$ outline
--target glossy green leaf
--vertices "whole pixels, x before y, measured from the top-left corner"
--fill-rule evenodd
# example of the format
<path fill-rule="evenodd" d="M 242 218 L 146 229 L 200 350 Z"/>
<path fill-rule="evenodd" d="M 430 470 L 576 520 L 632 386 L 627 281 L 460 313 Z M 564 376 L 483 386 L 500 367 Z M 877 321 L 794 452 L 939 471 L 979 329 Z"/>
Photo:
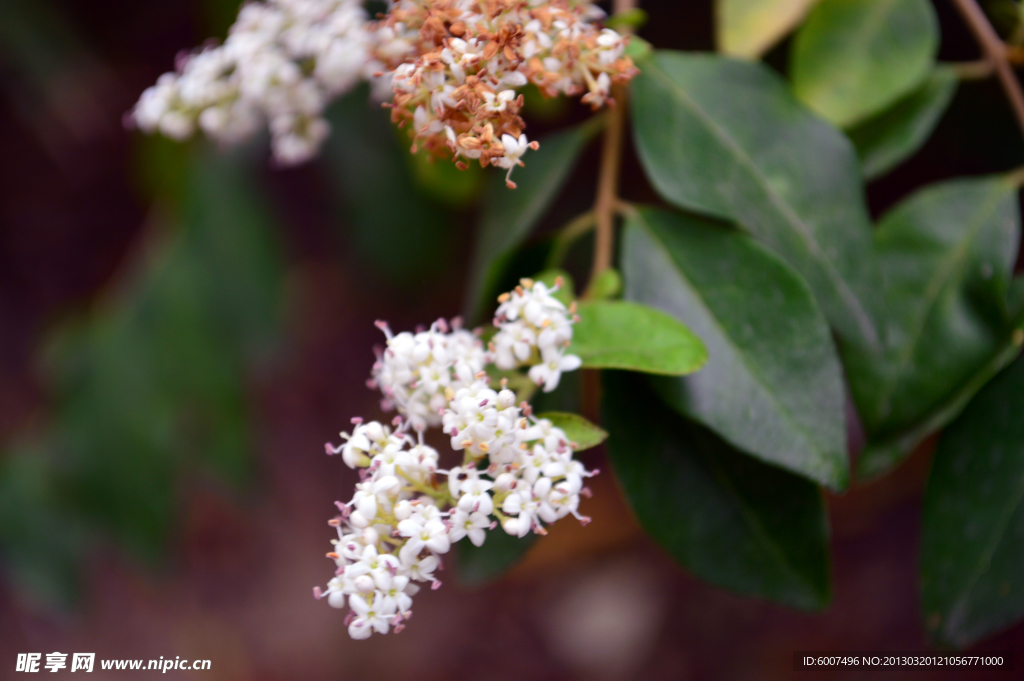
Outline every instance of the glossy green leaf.
<path fill-rule="evenodd" d="M 806 609 L 824 608 L 830 599 L 827 515 L 819 488 L 807 480 L 762 463 L 730 447 L 711 432 L 670 411 L 644 386 L 642 377 L 607 371 L 603 377 L 604 421 L 609 430 L 608 453 L 625 494 L 643 528 L 678 561 L 704 580 L 731 590 Z"/>
<path fill-rule="evenodd" d="M 850 129 L 848 134 L 857 151 L 865 179 L 872 179 L 882 176 L 912 155 L 927 141 L 955 94 L 959 80 L 950 68 L 937 68 L 919 88 L 901 99 L 888 109 Z"/>
<path fill-rule="evenodd" d="M 485 543 L 480 547 L 476 547 L 466 538 L 456 544 L 458 576 L 460 582 L 469 586 L 484 584 L 497 578 L 520 561 L 537 539 L 537 535 L 531 533 L 521 538 L 509 535 L 499 528 L 487 533 Z"/>
<path fill-rule="evenodd" d="M 470 270 L 470 276 L 464 310 L 469 319 L 478 319 L 500 292 L 497 288 L 505 269 L 519 247 L 543 216 L 570 174 L 580 153 L 598 129 L 596 123 L 590 122 L 540 139 L 540 148 L 527 154 L 525 167 L 517 168 L 514 173 L 517 189 L 511 190 L 505 186 L 504 174 L 495 174 L 482 202 L 483 214 Z"/>
<path fill-rule="evenodd" d="M 828 120 L 845 127 L 860 121 L 883 110 L 922 84 L 931 71 L 939 40 L 938 22 L 930 0 L 821 0 L 794 37 L 790 71 L 796 95 Z"/>
<path fill-rule="evenodd" d="M 998 361 L 1011 345 L 1011 330 L 1005 307 L 1005 297 L 1019 241 L 1020 221 L 1015 186 L 1003 177 L 945 182 L 917 192 L 882 218 L 875 235 L 874 255 L 882 281 L 876 300 L 883 342 L 877 350 L 847 343 L 843 350 L 852 393 L 870 442 L 859 464 L 863 473 L 883 471 L 891 463 L 884 460 L 893 449 L 884 445 L 927 427 L 922 436 L 947 422 L 998 367 Z"/>
<path fill-rule="evenodd" d="M 620 369 L 667 375 L 684 375 L 699 370 L 707 360 L 707 351 L 700 339 L 675 318 L 661 311 L 634 302 L 606 301 L 581 301 L 578 312 L 581 321 L 575 324 L 572 343 L 568 351 L 580 357 L 585 368 Z"/>
<path fill-rule="evenodd" d="M 925 495 L 921 560 L 922 608 L 929 634 L 940 643 L 964 647 L 1024 617 L 1024 433 L 1024 359 L 1018 360 L 986 386 L 943 434 L 937 448 Z"/>
<path fill-rule="evenodd" d="M 645 208 L 629 220 L 623 238 L 622 264 L 626 282 L 625 297 L 671 313 L 703 340 L 711 356 L 702 370 L 687 377 L 659 379 L 655 385 L 670 405 L 712 429 L 731 444 L 766 461 L 836 489 L 844 488 L 848 481 L 844 393 L 841 368 L 829 328 L 805 283 L 783 261 L 747 236 L 693 217 Z"/>
<path fill-rule="evenodd" d="M 870 228 L 856 156 L 845 136 L 798 104 L 783 81 L 766 66 L 716 57 L 662 51 L 640 65 L 643 73 L 634 80 L 633 128 L 639 155 L 652 184 L 665 199 L 680 207 L 734 221 L 785 260 L 807 280 L 828 320 L 841 336 L 870 344 L 878 339 L 868 308 L 849 282 L 870 277 Z"/>
<path fill-rule="evenodd" d="M 818 0 L 716 0 L 716 42 L 718 50 L 725 54 L 742 58 L 753 59 L 760 57 L 801 22 L 808 11 Z"/>
<path fill-rule="evenodd" d="M 571 413 L 553 412 L 537 414 L 537 418 L 550 420 L 554 426 L 564 431 L 569 440 L 577 445 L 575 451 L 581 451 L 595 447 L 603 442 L 608 436 L 607 432 L 579 415 Z"/>

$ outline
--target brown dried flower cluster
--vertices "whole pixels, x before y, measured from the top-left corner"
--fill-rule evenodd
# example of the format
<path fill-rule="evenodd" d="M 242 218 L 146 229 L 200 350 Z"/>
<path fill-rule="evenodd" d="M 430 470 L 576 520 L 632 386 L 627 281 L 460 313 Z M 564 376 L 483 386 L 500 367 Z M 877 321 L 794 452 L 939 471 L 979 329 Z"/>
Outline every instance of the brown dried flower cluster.
<path fill-rule="evenodd" d="M 613 102 L 609 94 L 612 83 L 627 83 L 637 72 L 630 58 L 623 54 L 627 39 L 610 29 L 595 24 L 604 14 L 589 2 L 561 0 L 408 0 L 398 3 L 375 25 L 372 55 L 380 66 L 380 77 L 390 74 L 393 99 L 390 104 L 393 121 L 402 126 L 411 125 L 414 152 L 420 145 L 436 155 L 452 155 L 461 169 L 467 166 L 459 157 L 507 169 L 510 175 L 527 149 L 537 149 L 537 143 L 528 141 L 520 113 L 524 97 L 515 90 L 532 82 L 545 96 L 578 95 L 595 109 Z"/>

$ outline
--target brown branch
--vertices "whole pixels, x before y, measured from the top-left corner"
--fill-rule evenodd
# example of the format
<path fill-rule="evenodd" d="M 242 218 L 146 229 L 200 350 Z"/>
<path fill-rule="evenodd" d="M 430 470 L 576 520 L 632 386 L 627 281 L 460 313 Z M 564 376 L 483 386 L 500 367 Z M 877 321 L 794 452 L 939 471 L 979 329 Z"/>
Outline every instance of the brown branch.
<path fill-rule="evenodd" d="M 596 222 L 594 255 L 588 290 L 599 274 L 612 265 L 614 248 L 614 225 L 618 186 L 628 93 L 627 86 L 617 85 L 612 88 L 614 105 L 609 112 L 606 122 L 594 214 Z M 628 11 L 637 6 L 637 0 L 614 0 L 613 10 L 616 14 Z"/>
<path fill-rule="evenodd" d="M 1023 135 L 1024 133 L 1024 93 L 1014 74 L 1009 61 L 1007 47 L 999 37 L 975 0 L 952 0 L 960 11 L 988 61 L 992 64 L 1016 117 Z"/>
<path fill-rule="evenodd" d="M 605 130 L 594 213 L 596 221 L 595 248 L 590 281 L 592 285 L 597 276 L 612 265 L 614 245 L 614 223 L 619 174 L 628 90 L 623 86 L 614 86 L 612 92 L 615 103 L 609 112 Z"/>

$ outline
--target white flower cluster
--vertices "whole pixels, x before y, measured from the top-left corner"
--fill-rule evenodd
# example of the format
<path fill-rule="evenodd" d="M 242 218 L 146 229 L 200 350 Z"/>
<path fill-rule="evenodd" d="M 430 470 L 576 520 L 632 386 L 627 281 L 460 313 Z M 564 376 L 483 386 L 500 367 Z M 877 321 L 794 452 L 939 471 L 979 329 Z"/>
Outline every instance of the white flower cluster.
<path fill-rule="evenodd" d="M 515 369 L 524 364 L 532 365 L 528 376 L 547 392 L 554 390 L 559 383 L 562 372 L 576 370 L 581 364 L 580 357 L 565 353 L 572 340 L 572 323 L 578 319 L 575 314 L 575 303 L 569 310 L 553 295 L 560 287 L 560 281 L 550 290 L 541 282 L 523 280 L 515 290 L 500 297 L 494 325 L 499 329 L 490 344 L 496 366 L 503 370 Z"/>
<path fill-rule="evenodd" d="M 594 24 L 605 15 L 588 0 L 389 0 L 387 13 L 377 22 L 368 19 L 361 0 L 264 0 L 245 4 L 223 45 L 179 56 L 176 71 L 165 74 L 143 94 L 131 113 L 131 121 L 146 132 L 158 131 L 177 140 L 188 138 L 198 129 L 220 142 L 233 143 L 249 136 L 265 123 L 269 125 L 275 157 L 282 164 L 302 163 L 316 153 L 330 129 L 322 115 L 325 105 L 363 79 L 372 80 L 376 95 L 391 99 L 392 120 L 400 125 L 412 124 L 413 151 L 421 144 L 433 154 L 466 158 L 512 171 L 526 151 L 538 147 L 523 134 L 525 124 L 518 114 L 524 100 L 514 90 L 532 82 L 547 96 L 579 95 L 595 109 L 610 102 L 610 84 L 627 82 L 637 71 L 624 52 L 627 40 L 614 31 Z"/>
<path fill-rule="evenodd" d="M 453 320 L 451 333 L 445 320 L 440 319 L 429 330 L 416 333 L 404 332 L 393 335 L 385 323 L 377 323 L 387 336 L 387 346 L 379 355 L 372 372 L 370 387 L 379 387 L 384 395 L 383 407 L 386 411 L 397 408 L 407 419 L 416 432 L 441 425 L 440 414 L 447 404 L 445 393 L 448 388 L 457 389 L 473 381 L 473 376 L 482 370 L 489 361 L 483 344 L 476 335 L 460 328 L 459 319 Z"/>
<path fill-rule="evenodd" d="M 545 535 L 543 522 L 552 523 L 570 514 L 585 523 L 590 521 L 577 513 L 583 478 L 590 476 L 581 463 L 572 459 L 574 443 L 570 443 L 564 432 L 547 420 L 533 418 L 527 405 L 515 406 L 515 394 L 506 388 L 499 391 L 491 390 L 485 380 L 479 380 L 455 393 L 443 418 L 444 431 L 450 435 L 452 449 L 465 451 L 467 463 L 449 472 L 449 491 L 457 501 L 457 510 L 469 514 L 478 513 L 488 517 L 498 507 L 502 512 L 496 513 L 506 533 L 522 537 L 532 531 Z M 477 467 L 482 467 L 491 480 L 479 477 Z"/>
<path fill-rule="evenodd" d="M 375 365 L 373 383 L 384 391 L 386 402 L 400 411 L 391 427 L 354 418 L 355 427 L 340 446 L 325 445 L 328 454 L 340 454 L 347 466 L 359 469 L 361 480 L 348 503 L 335 502 L 341 513 L 328 523 L 338 528 L 338 538 L 328 556 L 337 568 L 325 591 L 317 586 L 313 594 L 337 608 L 350 607 L 346 622 L 352 638 L 365 639 L 375 632 L 401 631 L 411 616 L 412 597 L 424 582 L 436 590 L 441 584 L 435 576 L 452 544 L 466 537 L 477 547 L 485 542 L 487 531 L 500 525 L 506 533 L 521 537 L 531 532 L 546 534 L 545 525 L 571 514 L 585 524 L 590 520 L 578 512 L 580 497 L 589 494 L 583 480 L 594 474 L 573 458 L 574 442 L 548 420 L 535 417 L 526 401 L 518 405 L 505 379 L 499 389 L 492 388 L 482 367 L 491 359 L 475 335 L 439 320 L 427 332 L 393 334 L 380 322 L 388 337 L 388 346 Z M 455 451 L 463 451 L 463 462 L 450 470 L 439 469 L 438 452 L 423 442 L 424 429 L 431 425 L 441 425 Z M 529 288 L 536 304 L 548 309 L 547 288 L 532 284 L 516 294 L 522 297 Z M 526 316 L 530 302 L 525 302 L 520 313 Z"/>
<path fill-rule="evenodd" d="M 244 5 L 224 44 L 179 57 L 176 72 L 166 73 L 142 95 L 131 114 L 133 122 L 146 132 L 158 131 L 178 141 L 192 136 L 197 128 L 218 141 L 231 144 L 250 136 L 265 122 L 269 125 L 275 158 L 283 164 L 301 163 L 316 154 L 330 127 L 322 115 L 325 105 L 366 76 L 369 35 L 362 0 L 269 0 Z"/>

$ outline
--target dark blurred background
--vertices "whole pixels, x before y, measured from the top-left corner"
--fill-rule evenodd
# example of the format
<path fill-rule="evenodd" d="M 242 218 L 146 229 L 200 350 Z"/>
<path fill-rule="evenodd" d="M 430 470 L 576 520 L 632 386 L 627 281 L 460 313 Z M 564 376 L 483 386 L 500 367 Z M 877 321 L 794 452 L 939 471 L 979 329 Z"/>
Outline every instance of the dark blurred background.
<path fill-rule="evenodd" d="M 230 151 L 197 142 L 180 145 L 125 130 L 121 119 L 143 89 L 173 65 L 176 52 L 224 35 L 238 9 L 235 0 L 4 0 L 0 7 L 0 605 L 0 677 L 9 678 L 18 652 L 95 652 L 98 658 L 209 658 L 211 671 L 168 673 L 210 679 L 633 679 L 862 678 L 855 673 L 793 672 L 793 650 L 908 650 L 926 646 L 917 606 L 917 558 L 920 498 L 931 451 L 926 445 L 891 477 L 830 499 L 835 598 L 828 612 L 811 615 L 732 595 L 701 583 L 673 565 L 638 529 L 609 472 L 599 477 L 583 510 L 595 519 L 587 528 L 560 522 L 507 577 L 483 587 L 462 585 L 449 567 L 443 589 L 416 597 L 414 620 L 403 634 L 353 643 L 346 634 L 342 614 L 311 598 L 311 587 L 329 579 L 332 501 L 349 497 L 355 476 L 322 450 L 355 415 L 378 416 L 377 398 L 364 386 L 380 336 L 372 322 L 382 317 L 401 329 L 460 312 L 477 215 L 493 178 L 408 156 L 398 136 L 360 90 L 332 107 L 333 134 L 320 160 L 294 170 L 271 167 L 264 138 Z M 909 162 L 868 188 L 869 204 L 876 215 L 919 186 L 945 178 L 1010 170 L 1024 162 L 1024 146 L 995 80 L 964 83 L 930 142 Z M 660 48 L 712 49 L 712 2 L 643 1 L 652 19 L 640 34 Z M 583 156 L 536 239 L 592 202 L 597 148 Z M 949 3 L 938 0 L 943 60 L 975 60 L 978 51 Z M 587 116 L 576 105 L 531 103 L 526 111 L 532 137 Z M 655 201 L 634 157 L 626 154 L 622 194 L 633 201 Z M 1024 624 L 980 644 L 980 650 L 1024 650 Z M 994 678 L 993 673 L 926 671 L 871 678 Z M 585 275 L 588 245 L 574 250 L 569 269 Z M 782 43 L 766 60 L 784 73 L 789 45 Z M 588 464 L 606 468 L 600 450 L 587 455 Z"/>

